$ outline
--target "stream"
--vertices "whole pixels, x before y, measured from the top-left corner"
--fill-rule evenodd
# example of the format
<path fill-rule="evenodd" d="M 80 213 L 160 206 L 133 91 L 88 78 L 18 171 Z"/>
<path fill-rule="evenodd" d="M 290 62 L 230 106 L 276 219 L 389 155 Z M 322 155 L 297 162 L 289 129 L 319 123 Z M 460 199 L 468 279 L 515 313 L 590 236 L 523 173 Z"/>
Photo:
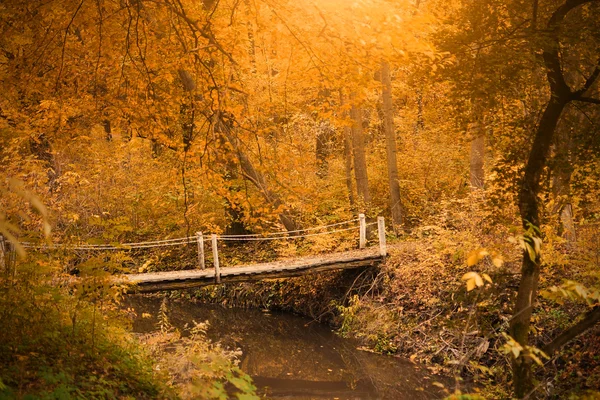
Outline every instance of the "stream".
<path fill-rule="evenodd" d="M 208 337 L 226 347 L 241 350 L 240 363 L 241 369 L 252 377 L 261 395 L 266 398 L 305 399 L 388 399 L 393 400 L 408 399 L 415 400 L 444 398 L 443 393 L 431 383 L 444 380 L 429 374 L 427 370 L 407 360 L 358 350 L 356 342 L 336 336 L 330 328 L 306 318 L 288 313 L 276 312 L 264 312 L 259 310 L 228 308 L 216 305 L 199 304 L 189 300 L 177 300 L 168 302 L 168 317 L 171 324 L 181 330 L 187 324 L 197 321 L 209 321 Z M 125 305 L 134 309 L 137 315 L 133 322 L 133 332 L 138 333 L 149 333 L 157 330 L 157 316 L 161 301 L 160 297 L 130 296 Z M 142 313 L 150 313 L 152 318 L 141 318 Z"/>

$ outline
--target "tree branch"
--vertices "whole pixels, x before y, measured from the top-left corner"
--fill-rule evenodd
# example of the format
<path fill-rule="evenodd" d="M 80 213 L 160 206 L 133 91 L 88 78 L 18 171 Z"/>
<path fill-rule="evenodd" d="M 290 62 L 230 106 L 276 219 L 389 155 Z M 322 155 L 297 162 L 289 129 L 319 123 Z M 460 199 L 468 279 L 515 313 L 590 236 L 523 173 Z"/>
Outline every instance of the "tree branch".
<path fill-rule="evenodd" d="M 60 85 L 60 80 L 62 76 L 64 66 L 65 50 L 66 50 L 67 38 L 70 28 L 83 5 L 85 0 L 82 0 L 79 4 L 75 11 L 72 15 L 70 20 L 65 30 L 62 46 L 60 66 L 56 81 L 55 91 L 58 92 Z"/>
<path fill-rule="evenodd" d="M 569 87 L 566 82 L 562 71 L 559 53 L 560 42 L 559 35 L 561 25 L 568 13 L 575 8 L 587 3 L 595 2 L 599 0 L 565 0 L 567 1 L 553 13 L 547 25 L 549 35 L 547 44 L 543 52 L 543 57 L 546 68 L 547 77 L 550 84 L 552 91 L 562 97 L 571 97 L 576 96 Z"/>
<path fill-rule="evenodd" d="M 596 80 L 600 74 L 600 57 L 599 57 L 596 65 L 592 73 L 587 79 L 582 88 L 574 93 L 574 95 L 576 98 L 583 95 L 589 90 Z"/>
<path fill-rule="evenodd" d="M 595 325 L 600 319 L 600 307 L 598 306 L 585 314 L 584 318 L 576 324 L 564 331 L 548 344 L 543 347 L 543 349 L 549 356 L 558 350 L 564 345 L 587 330 Z"/>
<path fill-rule="evenodd" d="M 578 101 L 585 102 L 595 104 L 600 104 L 600 99 L 591 98 L 587 97 L 578 97 L 573 100 Z"/>

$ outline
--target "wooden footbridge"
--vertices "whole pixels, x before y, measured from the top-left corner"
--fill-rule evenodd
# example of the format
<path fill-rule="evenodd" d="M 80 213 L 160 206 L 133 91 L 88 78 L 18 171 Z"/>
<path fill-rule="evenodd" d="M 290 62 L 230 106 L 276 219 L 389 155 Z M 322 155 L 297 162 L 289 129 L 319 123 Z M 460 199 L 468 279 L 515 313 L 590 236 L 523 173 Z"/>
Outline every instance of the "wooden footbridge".
<path fill-rule="evenodd" d="M 304 257 L 267 263 L 220 268 L 219 272 L 207 269 L 134 274 L 122 276 L 122 282 L 134 284 L 134 291 L 141 292 L 150 292 L 166 290 L 184 289 L 217 284 L 284 278 L 316 273 L 326 271 L 365 267 L 377 265 L 383 258 L 378 249 L 365 249 L 345 252 L 341 252 L 320 256 Z"/>
<path fill-rule="evenodd" d="M 132 284 L 130 292 L 150 292 L 191 288 L 217 284 L 285 278 L 328 271 L 374 266 L 380 263 L 386 256 L 386 248 L 385 225 L 383 217 L 379 217 L 376 223 L 367 224 L 364 214 L 360 214 L 358 219 L 291 232 L 280 232 L 264 235 L 220 235 L 212 234 L 208 240 L 200 231 L 193 237 L 114 245 L 94 245 L 86 244 L 69 247 L 70 249 L 80 251 L 98 251 L 138 249 L 169 246 L 188 245 L 193 241 L 197 242 L 198 254 L 197 269 L 120 275 L 114 278 L 117 284 Z M 236 266 L 220 266 L 218 241 L 245 241 L 286 240 L 334 234 L 358 229 L 359 243 L 358 249 L 321 255 L 288 259 L 267 263 Z M 378 228 L 379 247 L 366 248 L 367 227 L 377 224 Z M 207 269 L 205 263 L 205 250 L 206 242 L 210 242 L 213 268 Z M 24 247 L 40 248 L 30 243 L 21 243 Z M 345 228 L 339 228 L 344 225 L 355 225 Z"/>

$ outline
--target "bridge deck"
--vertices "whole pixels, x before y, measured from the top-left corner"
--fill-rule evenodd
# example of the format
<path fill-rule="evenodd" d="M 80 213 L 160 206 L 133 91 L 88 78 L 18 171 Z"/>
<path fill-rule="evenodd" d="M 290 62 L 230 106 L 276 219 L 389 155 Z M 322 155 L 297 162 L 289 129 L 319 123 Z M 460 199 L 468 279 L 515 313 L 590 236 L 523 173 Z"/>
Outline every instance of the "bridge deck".
<path fill-rule="evenodd" d="M 220 268 L 220 283 L 251 281 L 273 278 L 283 278 L 304 275 L 329 270 L 337 270 L 363 267 L 376 265 L 384 259 L 379 253 L 379 249 L 370 249 L 356 250 L 323 255 L 284 260 L 267 263 Z M 125 283 L 132 283 L 136 285 L 133 291 L 144 292 L 150 292 L 164 290 L 184 289 L 217 284 L 214 268 L 203 270 L 192 270 L 146 273 L 123 275 L 120 280 Z"/>

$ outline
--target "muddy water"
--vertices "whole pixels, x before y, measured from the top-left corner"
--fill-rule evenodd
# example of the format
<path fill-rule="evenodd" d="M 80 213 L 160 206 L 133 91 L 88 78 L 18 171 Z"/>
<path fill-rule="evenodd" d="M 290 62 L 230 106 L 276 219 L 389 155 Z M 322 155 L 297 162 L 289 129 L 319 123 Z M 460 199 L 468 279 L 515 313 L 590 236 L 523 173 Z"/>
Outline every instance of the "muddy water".
<path fill-rule="evenodd" d="M 228 347 L 242 349 L 241 368 L 253 378 L 255 384 L 266 398 L 305 399 L 412 399 L 437 399 L 445 397 L 432 383 L 442 379 L 428 374 L 426 370 L 406 360 L 359 351 L 354 342 L 337 336 L 327 327 L 302 317 L 285 313 L 263 312 L 257 310 L 231 309 L 212 305 L 198 304 L 185 300 L 168 302 L 168 315 L 170 323 L 181 329 L 187 324 L 208 320 L 210 325 L 208 336 Z M 147 333 L 156 329 L 156 316 L 161 303 L 160 299 L 132 295 L 126 305 L 135 309 L 139 317 L 143 312 L 152 314 L 152 318 L 135 318 L 133 325 L 134 332 Z"/>

